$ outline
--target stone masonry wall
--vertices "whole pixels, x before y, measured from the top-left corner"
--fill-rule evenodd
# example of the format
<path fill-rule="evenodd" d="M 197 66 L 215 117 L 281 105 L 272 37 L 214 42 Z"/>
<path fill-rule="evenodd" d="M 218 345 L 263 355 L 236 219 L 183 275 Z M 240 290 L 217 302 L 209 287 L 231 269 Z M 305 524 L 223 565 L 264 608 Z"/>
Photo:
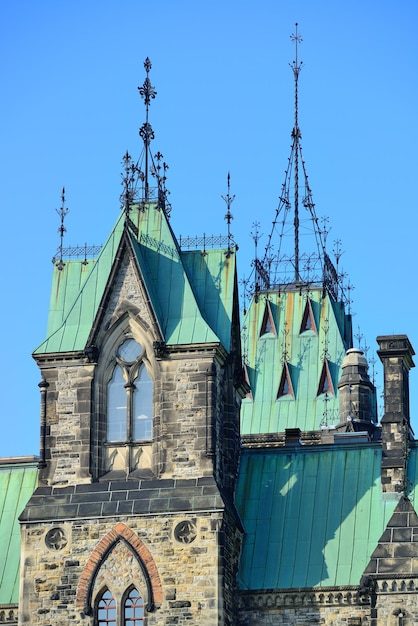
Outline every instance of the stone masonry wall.
<path fill-rule="evenodd" d="M 218 424 L 235 420 L 235 427 L 238 432 L 238 407 L 232 417 L 224 411 L 224 369 L 220 364 L 215 365 L 213 351 L 205 354 L 204 350 L 200 353 L 162 360 L 160 364 L 161 387 L 161 403 L 155 405 L 155 410 L 159 415 L 160 426 L 157 440 L 159 451 L 159 476 L 166 478 L 185 478 L 214 475 L 222 482 L 223 475 L 219 470 L 219 466 L 223 464 L 224 448 L 226 444 L 225 434 Z"/>
<path fill-rule="evenodd" d="M 214 512 L 205 515 L 182 514 L 147 517 L 125 518 L 123 522 L 135 535 L 151 555 L 162 586 L 162 606 L 147 614 L 147 625 L 200 624 L 210 626 L 232 622 L 224 622 L 219 571 L 220 560 L 219 551 L 222 514 Z M 81 576 L 89 558 L 102 538 L 120 522 L 121 518 L 41 524 L 26 524 L 23 528 L 22 559 L 25 570 L 20 597 L 19 624 L 35 626 L 59 626 L 70 623 L 79 626 L 92 626 L 94 620 L 76 606 L 76 597 Z M 144 576 L 132 556 L 132 549 L 122 542 L 117 543 L 101 564 L 94 589 L 95 594 L 106 585 L 112 590 L 116 599 L 120 598 L 124 586 L 135 582 L 146 603 L 148 600 Z M 187 537 L 183 531 L 179 535 L 180 539 L 176 539 L 175 530 L 178 523 L 181 531 L 185 528 L 191 530 Z"/>
<path fill-rule="evenodd" d="M 50 365 L 41 367 L 43 377 L 48 384 L 46 395 L 46 468 L 40 472 L 40 482 L 52 485 L 61 485 L 90 482 L 90 442 L 91 394 L 94 366 L 79 358 L 71 362 Z"/>
<path fill-rule="evenodd" d="M 296 592 L 286 591 L 259 593 L 252 593 L 244 592 L 240 599 L 239 626 L 312 626 L 316 624 L 331 626 L 370 626 L 370 598 L 360 598 L 355 589 L 339 589 L 327 590 L 310 590 Z"/>

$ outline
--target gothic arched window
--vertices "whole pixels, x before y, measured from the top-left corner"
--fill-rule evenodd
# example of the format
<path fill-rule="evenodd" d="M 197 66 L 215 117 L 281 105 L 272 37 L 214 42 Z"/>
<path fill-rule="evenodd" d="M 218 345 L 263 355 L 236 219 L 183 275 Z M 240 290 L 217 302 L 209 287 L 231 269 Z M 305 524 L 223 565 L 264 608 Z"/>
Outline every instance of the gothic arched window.
<path fill-rule="evenodd" d="M 97 608 L 97 616 L 98 620 L 97 622 L 98 626 L 116 626 L 116 603 L 110 591 L 107 588 L 102 594 L 98 601 Z"/>
<path fill-rule="evenodd" d="M 124 597 L 121 604 L 117 603 L 110 590 L 106 588 L 99 597 L 97 603 L 97 621 L 94 622 L 99 626 L 144 626 L 145 622 L 144 613 L 144 600 L 136 588 L 132 587 Z"/>
<path fill-rule="evenodd" d="M 124 626 L 139 626 L 144 624 L 144 603 L 143 599 L 139 593 L 136 588 L 132 588 L 125 600 L 124 605 Z"/>
<path fill-rule="evenodd" d="M 144 362 L 144 348 L 133 339 L 126 339 L 118 348 L 115 365 L 107 387 L 107 442 L 139 441 L 152 439 L 152 401 L 153 385 Z"/>

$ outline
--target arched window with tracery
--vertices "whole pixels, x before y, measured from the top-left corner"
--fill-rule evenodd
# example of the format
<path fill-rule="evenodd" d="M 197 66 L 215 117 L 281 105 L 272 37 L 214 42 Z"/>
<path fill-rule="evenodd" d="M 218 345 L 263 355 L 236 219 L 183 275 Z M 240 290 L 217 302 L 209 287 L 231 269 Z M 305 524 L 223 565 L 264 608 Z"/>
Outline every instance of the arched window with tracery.
<path fill-rule="evenodd" d="M 144 441 L 152 439 L 152 405 L 153 384 L 144 361 L 144 348 L 133 339 L 129 337 L 118 348 L 111 377 L 107 385 L 107 401 L 106 405 L 107 425 L 107 442 L 111 443 Z"/>
<path fill-rule="evenodd" d="M 125 599 L 124 604 L 124 619 L 123 626 L 139 626 L 144 624 L 144 603 L 143 599 L 136 588 L 132 588 L 129 593 Z"/>
<path fill-rule="evenodd" d="M 144 601 L 138 590 L 134 586 L 121 596 L 116 592 L 116 600 L 110 590 L 106 588 L 99 596 L 97 600 L 96 619 L 95 623 L 98 626 L 144 626 L 145 622 L 144 611 L 145 613 Z"/>
<path fill-rule="evenodd" d="M 116 603 L 109 589 L 106 589 L 99 598 L 97 605 L 97 622 L 98 626 L 116 626 Z"/>

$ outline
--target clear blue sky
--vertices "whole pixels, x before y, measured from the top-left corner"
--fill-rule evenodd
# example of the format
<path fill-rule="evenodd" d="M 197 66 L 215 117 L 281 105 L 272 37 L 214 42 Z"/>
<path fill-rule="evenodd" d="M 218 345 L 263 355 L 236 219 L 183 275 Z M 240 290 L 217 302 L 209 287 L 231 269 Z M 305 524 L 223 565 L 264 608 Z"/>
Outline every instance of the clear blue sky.
<path fill-rule="evenodd" d="M 417 246 L 417 198 L 412 188 L 416 175 L 418 76 L 418 5 L 415 0 L 290 1 L 266 0 L 159 1 L 109 0 L 17 0 L 3 3 L 0 25 L 2 72 L 0 87 L 2 173 L 0 187 L 2 222 L 1 269 L 2 394 L 0 455 L 34 454 L 39 451 L 39 373 L 30 353 L 45 337 L 53 256 L 58 244 L 60 189 L 66 185 L 68 207 L 66 244 L 103 243 L 119 213 L 120 161 L 127 148 L 136 157 L 141 149 L 138 132 L 145 115 L 136 87 L 144 81 L 143 60 L 149 55 L 153 65 L 151 79 L 158 92 L 149 115 L 156 134 L 154 144 L 170 166 L 167 185 L 171 192 L 172 224 L 177 235 L 226 233 L 224 201 L 227 171 L 231 171 L 231 191 L 234 195 L 232 231 L 239 246 L 239 270 L 247 276 L 254 249 L 249 233 L 254 220 L 260 220 L 262 234 L 269 232 L 289 155 L 293 117 L 293 78 L 289 65 L 295 52 L 289 38 L 297 20 L 301 34 L 300 121 L 304 153 L 318 216 L 329 216 L 332 229 L 329 237 L 343 241 L 342 263 L 355 287 L 353 294 L 354 327 L 362 333 L 372 356 L 378 334 L 407 333 L 418 352 L 415 254 Z M 418 370 L 411 373 L 412 422 L 418 436 Z"/>

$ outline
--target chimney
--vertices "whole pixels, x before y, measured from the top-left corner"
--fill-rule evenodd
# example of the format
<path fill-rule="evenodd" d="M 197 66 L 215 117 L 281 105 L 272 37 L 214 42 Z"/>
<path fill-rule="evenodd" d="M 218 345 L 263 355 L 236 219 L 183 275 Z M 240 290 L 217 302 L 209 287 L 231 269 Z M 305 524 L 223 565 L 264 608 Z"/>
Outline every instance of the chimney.
<path fill-rule="evenodd" d="M 285 431 L 285 446 L 297 446 L 302 445 L 301 436 L 302 438 L 302 433 L 300 429 L 298 428 L 286 428 Z"/>
<path fill-rule="evenodd" d="M 406 335 L 393 335 L 391 336 L 378 336 L 377 341 L 380 348 L 377 353 L 383 365 L 384 371 L 384 415 L 381 421 L 382 435 L 382 472 L 381 476 L 383 491 L 390 492 L 403 492 L 406 484 L 406 465 L 408 441 L 413 435 L 410 424 L 409 399 L 409 370 L 414 366 L 413 357 L 415 353 Z"/>
<path fill-rule="evenodd" d="M 372 423 L 376 422 L 376 399 L 374 386 L 370 380 L 368 374 L 368 365 L 363 352 L 360 349 L 352 348 L 347 351 L 342 363 L 342 374 L 338 384 L 340 420 L 341 422 L 352 421 L 356 430 L 373 430 Z"/>

